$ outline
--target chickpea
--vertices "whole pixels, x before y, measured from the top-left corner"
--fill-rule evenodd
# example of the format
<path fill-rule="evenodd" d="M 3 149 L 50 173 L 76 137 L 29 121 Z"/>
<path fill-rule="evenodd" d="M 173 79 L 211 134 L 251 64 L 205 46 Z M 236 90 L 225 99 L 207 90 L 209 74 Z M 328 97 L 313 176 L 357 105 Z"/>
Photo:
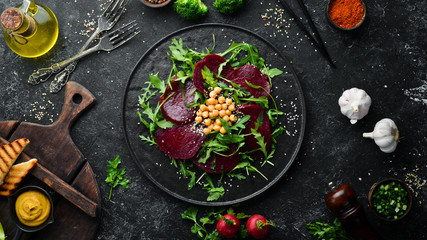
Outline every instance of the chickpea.
<path fill-rule="evenodd" d="M 221 104 L 225 103 L 226 100 L 225 97 L 221 96 L 218 98 L 218 102 Z"/>
<path fill-rule="evenodd" d="M 226 104 L 222 104 L 222 110 L 227 110 L 228 109 L 228 105 Z"/>
<path fill-rule="evenodd" d="M 218 119 L 215 120 L 215 125 L 220 126 L 222 126 L 222 124 L 220 120 Z"/>
<path fill-rule="evenodd" d="M 206 126 L 210 126 L 212 122 L 212 120 L 208 118 L 204 120 L 204 123 Z"/>
<path fill-rule="evenodd" d="M 222 105 L 220 104 L 216 104 L 215 107 L 216 110 L 221 110 L 222 109 Z"/>
<path fill-rule="evenodd" d="M 208 111 L 211 112 L 215 109 L 215 106 L 213 105 L 209 105 L 208 107 Z"/>
<path fill-rule="evenodd" d="M 228 109 L 231 111 L 234 111 L 235 110 L 235 106 L 236 105 L 233 104 L 229 105 Z"/>
<path fill-rule="evenodd" d="M 225 102 L 227 105 L 231 105 L 233 102 L 231 98 L 227 98 Z"/>
<path fill-rule="evenodd" d="M 200 110 L 199 109 L 196 113 L 197 116 L 201 116 L 202 115 L 202 111 Z"/>
<path fill-rule="evenodd" d="M 214 90 L 215 93 L 218 94 L 223 90 L 219 87 L 215 87 Z"/>
<path fill-rule="evenodd" d="M 230 121 L 235 122 L 237 119 L 238 118 L 234 115 L 230 115 Z"/>
<path fill-rule="evenodd" d="M 208 118 L 209 116 L 209 115 L 208 111 L 204 111 L 202 114 L 203 119 L 204 118 Z"/>
<path fill-rule="evenodd" d="M 226 115 L 230 116 L 231 115 L 231 111 L 227 109 L 226 111 L 225 109 Z"/>
<path fill-rule="evenodd" d="M 219 115 L 219 111 L 215 109 L 215 110 L 212 111 L 212 117 L 217 117 Z"/>
<path fill-rule="evenodd" d="M 210 98 L 216 98 L 217 94 L 213 91 L 212 90 L 209 94 Z"/>
<path fill-rule="evenodd" d="M 215 125 L 213 124 L 212 124 L 207 127 L 207 128 L 212 131 Z"/>
<path fill-rule="evenodd" d="M 224 127 L 221 127 L 220 132 L 223 134 L 227 133 L 227 132 Z"/>
<path fill-rule="evenodd" d="M 227 115 L 226 114 L 223 118 L 224 120 L 228 122 L 230 119 L 231 118 Z"/>
<path fill-rule="evenodd" d="M 207 135 L 211 133 L 211 130 L 208 128 L 204 128 L 203 131 L 204 134 Z"/>
<path fill-rule="evenodd" d="M 214 98 L 210 98 L 206 100 L 206 104 L 211 105 L 216 105 L 217 104 L 217 100 Z"/>
<path fill-rule="evenodd" d="M 195 119 L 195 120 L 197 123 L 201 123 L 203 119 L 201 118 L 203 117 L 197 116 Z"/>
<path fill-rule="evenodd" d="M 205 112 L 203 111 L 207 111 L 207 109 L 208 109 L 206 105 L 202 104 L 201 106 L 200 104 L 200 111 Z"/>
<path fill-rule="evenodd" d="M 217 132 L 220 132 L 221 126 L 217 125 L 211 125 L 213 126 L 213 130 Z"/>
<path fill-rule="evenodd" d="M 219 113 L 219 115 L 221 118 L 225 116 L 226 114 L 225 110 L 220 110 Z"/>

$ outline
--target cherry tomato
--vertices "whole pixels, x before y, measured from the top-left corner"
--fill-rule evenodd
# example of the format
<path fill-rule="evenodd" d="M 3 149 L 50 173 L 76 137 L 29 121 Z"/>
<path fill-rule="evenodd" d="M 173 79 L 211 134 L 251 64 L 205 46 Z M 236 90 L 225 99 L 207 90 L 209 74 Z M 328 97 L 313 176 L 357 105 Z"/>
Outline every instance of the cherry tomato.
<path fill-rule="evenodd" d="M 216 229 L 220 235 L 224 238 L 228 238 L 226 239 L 232 238 L 236 235 L 240 228 L 241 223 L 240 222 L 234 215 L 226 214 L 219 220 L 217 224 Z M 226 220 L 222 219 L 224 218 L 228 220 Z"/>
<path fill-rule="evenodd" d="M 264 217 L 258 214 L 257 214 L 250 217 L 247 222 L 246 227 L 249 234 L 256 239 L 262 239 L 266 237 L 268 235 L 271 223 Z"/>

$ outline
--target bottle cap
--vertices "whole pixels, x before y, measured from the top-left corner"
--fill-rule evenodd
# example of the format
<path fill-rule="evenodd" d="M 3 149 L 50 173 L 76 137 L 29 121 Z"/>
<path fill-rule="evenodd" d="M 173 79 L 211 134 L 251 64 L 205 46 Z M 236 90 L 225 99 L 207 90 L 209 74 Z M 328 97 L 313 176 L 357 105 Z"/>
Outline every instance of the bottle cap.
<path fill-rule="evenodd" d="M 23 14 L 16 8 L 8 8 L 10 9 L 6 9 L 1 15 L 1 23 L 4 28 L 11 30 L 16 30 L 20 28 L 23 22 L 23 18 L 24 18 Z"/>

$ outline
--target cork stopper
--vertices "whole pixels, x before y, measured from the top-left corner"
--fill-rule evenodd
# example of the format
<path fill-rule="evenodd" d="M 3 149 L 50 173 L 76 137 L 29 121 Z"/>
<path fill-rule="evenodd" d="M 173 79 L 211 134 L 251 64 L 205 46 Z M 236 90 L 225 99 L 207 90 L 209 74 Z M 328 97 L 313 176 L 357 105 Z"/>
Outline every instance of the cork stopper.
<path fill-rule="evenodd" d="M 17 30 L 22 25 L 23 21 L 23 14 L 16 8 L 10 8 L 6 10 L 1 14 L 1 23 L 4 28 L 11 30 Z"/>

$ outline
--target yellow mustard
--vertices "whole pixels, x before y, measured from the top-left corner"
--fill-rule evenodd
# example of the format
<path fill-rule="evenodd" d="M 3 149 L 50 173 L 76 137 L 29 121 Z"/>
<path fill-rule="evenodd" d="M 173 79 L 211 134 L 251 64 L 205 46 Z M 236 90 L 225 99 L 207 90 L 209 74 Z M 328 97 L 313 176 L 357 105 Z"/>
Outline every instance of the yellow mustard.
<path fill-rule="evenodd" d="M 49 200 L 45 194 L 35 190 L 30 190 L 19 195 L 16 201 L 15 206 L 16 213 L 18 218 L 20 222 L 28 226 L 32 227 L 40 225 L 46 221 L 49 216 L 51 207 Z"/>

